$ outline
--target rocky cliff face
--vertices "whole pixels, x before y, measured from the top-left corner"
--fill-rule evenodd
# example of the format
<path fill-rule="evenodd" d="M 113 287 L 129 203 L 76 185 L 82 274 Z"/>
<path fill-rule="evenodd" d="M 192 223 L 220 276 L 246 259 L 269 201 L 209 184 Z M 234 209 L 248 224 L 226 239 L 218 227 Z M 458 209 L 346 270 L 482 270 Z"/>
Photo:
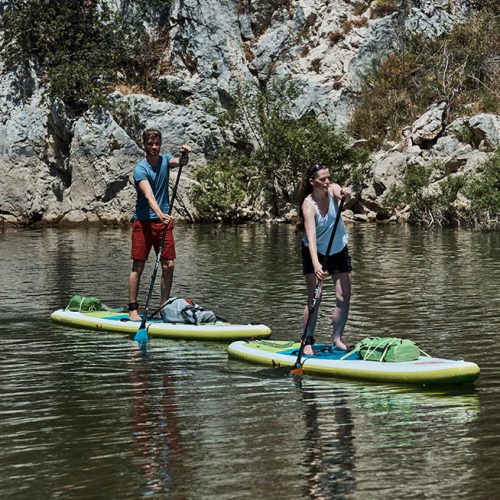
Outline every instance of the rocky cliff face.
<path fill-rule="evenodd" d="M 310 111 L 341 128 L 348 122 L 353 98 L 359 87 L 359 74 L 373 58 L 391 49 L 396 34 L 404 27 L 414 32 L 438 35 L 466 17 L 468 8 L 466 0 L 412 0 L 406 12 L 381 12 L 367 2 L 342 0 L 177 0 L 171 4 L 167 25 L 162 82 L 183 95 L 183 104 L 156 100 L 149 96 L 131 93 L 129 89 L 117 89 L 109 98 L 118 106 L 125 106 L 142 125 L 159 127 L 165 135 L 164 150 L 175 151 L 183 142 L 193 145 L 190 165 L 181 183 L 179 207 L 183 216 L 195 218 L 189 195 L 190 172 L 205 161 L 208 149 L 222 143 L 222 135 L 214 118 L 204 110 L 215 97 L 222 104 L 232 84 L 238 79 L 253 79 L 264 82 L 273 74 L 305 82 L 304 92 L 297 102 L 297 114 Z M 76 119 L 66 116 L 63 106 L 44 101 L 45 83 L 38 81 L 34 72 L 22 89 L 15 73 L 2 73 L 0 80 L 0 177 L 4 183 L 0 195 L 0 220 L 9 223 L 125 222 L 131 216 L 135 195 L 131 180 L 132 167 L 143 156 L 131 131 L 105 111 L 88 113 Z M 412 162 L 425 162 L 437 157 L 443 159 L 451 170 L 471 168 L 487 154 L 462 143 L 443 129 L 443 111 L 438 105 L 407 130 L 406 138 L 387 151 L 374 154 L 370 180 L 359 195 L 353 218 L 372 220 L 381 211 L 380 202 L 405 165 Z M 490 115 L 467 120 L 467 125 L 484 139 L 476 144 L 498 145 L 500 132 L 498 116 Z M 130 2 L 115 0 L 107 2 L 116 9 L 127 9 Z"/>

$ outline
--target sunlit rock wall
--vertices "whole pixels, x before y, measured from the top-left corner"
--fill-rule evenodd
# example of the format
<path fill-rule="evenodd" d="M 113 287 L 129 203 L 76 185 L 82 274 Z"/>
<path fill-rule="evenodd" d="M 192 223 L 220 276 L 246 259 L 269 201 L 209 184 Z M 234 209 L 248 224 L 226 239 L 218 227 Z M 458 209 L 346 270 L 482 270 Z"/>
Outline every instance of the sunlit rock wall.
<path fill-rule="evenodd" d="M 190 164 L 181 183 L 179 209 L 186 218 L 196 217 L 190 201 L 193 168 L 206 161 L 207 151 L 221 144 L 223 136 L 214 118 L 206 112 L 206 105 L 215 101 L 222 106 L 236 80 L 251 79 L 263 85 L 274 74 L 304 83 L 304 93 L 296 102 L 296 115 L 309 111 L 342 129 L 348 123 L 354 97 L 359 90 L 359 75 L 373 58 L 391 50 L 402 28 L 437 36 L 465 16 L 467 2 L 460 0 L 410 1 L 407 9 L 381 15 L 368 2 L 332 0 L 175 0 L 161 20 L 168 33 L 163 56 L 164 82 L 182 91 L 186 101 L 181 105 L 119 90 L 109 97 L 114 103 L 127 102 L 143 126 L 157 126 L 163 130 L 165 151 L 175 152 L 183 142 L 193 146 Z M 129 219 L 134 204 L 134 191 L 131 181 L 132 167 L 143 155 L 136 138 L 105 112 L 91 112 L 71 120 L 60 103 L 49 104 L 43 97 L 46 89 L 37 79 L 33 70 L 32 78 L 21 86 L 15 74 L 2 72 L 0 79 L 0 176 L 4 185 L 0 193 L 0 220 L 11 222 L 123 222 Z M 109 0 L 111 6 L 124 12 L 134 4 L 124 0 Z M 370 184 L 369 205 L 375 208 L 377 193 Z M 0 1 L 0 16 L 4 3 Z"/>

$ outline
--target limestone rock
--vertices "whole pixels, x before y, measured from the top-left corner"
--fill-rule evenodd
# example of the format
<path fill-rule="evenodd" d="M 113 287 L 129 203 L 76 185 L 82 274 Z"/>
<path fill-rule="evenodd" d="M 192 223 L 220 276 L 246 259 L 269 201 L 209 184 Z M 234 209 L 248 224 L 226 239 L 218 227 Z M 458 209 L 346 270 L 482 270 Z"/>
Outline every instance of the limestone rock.
<path fill-rule="evenodd" d="M 433 105 L 419 118 L 413 123 L 411 130 L 411 137 L 412 143 L 421 146 L 423 146 L 434 141 L 443 130 L 444 126 L 444 117 L 447 106 L 445 102 L 441 102 Z"/>
<path fill-rule="evenodd" d="M 273 74 L 304 83 L 304 93 L 296 102 L 296 114 L 311 113 L 343 130 L 349 121 L 353 98 L 360 89 L 360 76 L 374 59 L 392 50 L 402 26 L 411 32 L 436 37 L 463 19 L 469 8 L 469 0 L 431 0 L 412 2 L 410 11 L 397 10 L 377 18 L 368 2 L 309 0 L 253 0 L 249 3 L 214 0 L 176 0 L 170 3 L 165 28 L 167 38 L 162 60 L 167 68 L 157 83 L 163 100 L 144 95 L 111 93 L 110 101 L 130 108 L 134 118 L 141 126 L 156 126 L 164 132 L 164 151 L 174 151 L 184 142 L 193 146 L 191 160 L 181 181 L 178 207 L 184 217 L 189 218 L 193 212 L 189 194 L 194 169 L 207 161 L 210 151 L 224 143 L 224 136 L 215 119 L 204 110 L 214 102 L 224 106 L 231 88 L 238 80 L 250 80 L 263 86 Z M 15 73 L 0 72 L 0 174 L 5 187 L 0 194 L 0 220 L 27 223 L 42 221 L 55 223 L 61 220 L 67 223 L 129 220 L 135 198 L 131 177 L 132 167 L 144 154 L 136 142 L 138 132 L 106 112 L 91 112 L 75 119 L 67 115 L 61 103 L 48 104 L 43 98 L 47 90 L 33 70 L 22 86 Z M 473 152 L 472 147 L 492 148 L 499 143 L 498 115 L 486 115 L 460 121 L 462 132 L 443 131 L 444 103 L 436 105 L 414 123 L 407 138 L 411 143 L 409 149 L 393 145 L 392 150 L 374 153 L 369 179 L 353 206 L 353 215 L 385 217 L 384 200 L 393 186 L 397 186 L 407 165 L 442 161 L 449 172 L 469 170 L 481 156 Z M 125 14 L 136 7 L 132 1 L 106 0 L 110 7 Z M 475 139 L 468 142 L 461 136 L 469 134 Z"/>
<path fill-rule="evenodd" d="M 65 191 L 62 206 L 63 221 L 72 222 L 79 221 L 96 222 L 95 214 L 100 220 L 114 220 L 122 223 L 131 217 L 135 193 L 131 180 L 131 173 L 133 166 L 143 154 L 141 150 L 114 120 L 108 112 L 100 111 L 87 113 L 75 123 L 71 151 L 70 167 L 72 180 L 70 187 Z"/>
<path fill-rule="evenodd" d="M 480 148 L 485 148 L 492 149 L 496 147 L 500 144 L 500 116 L 492 114 L 480 114 L 471 118 L 468 123 L 474 133 L 477 143 Z"/>

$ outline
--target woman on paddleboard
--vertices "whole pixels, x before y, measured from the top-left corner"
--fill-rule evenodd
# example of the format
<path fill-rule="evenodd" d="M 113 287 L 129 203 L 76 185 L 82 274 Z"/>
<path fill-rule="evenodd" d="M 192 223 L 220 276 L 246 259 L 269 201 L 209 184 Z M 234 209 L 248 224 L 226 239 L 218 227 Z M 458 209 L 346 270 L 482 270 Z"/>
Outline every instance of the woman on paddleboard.
<path fill-rule="evenodd" d="M 332 276 L 335 288 L 336 302 L 333 312 L 332 323 L 333 345 L 344 350 L 348 349 L 342 339 L 343 334 L 348 315 L 351 290 L 351 260 L 347 248 L 348 238 L 341 216 L 338 224 L 324 271 L 322 265 L 339 208 L 338 199 L 350 197 L 350 189 L 331 182 L 329 169 L 323 164 L 317 164 L 308 168 L 302 180 L 299 190 L 299 197 L 300 201 L 298 230 L 306 232 L 302 242 L 302 255 L 303 269 L 308 291 L 308 304 L 304 310 L 304 325 L 307 325 L 308 318 L 314 295 L 316 285 L 323 280 L 327 273 Z M 313 333 L 315 329 L 319 304 L 321 300 L 321 292 L 307 329 L 305 341 L 304 354 L 309 355 L 314 353 L 312 346 L 314 344 Z"/>
<path fill-rule="evenodd" d="M 132 268 L 129 278 L 129 319 L 133 321 L 140 321 L 137 298 L 140 280 L 152 246 L 158 252 L 160 246 L 164 225 L 168 225 L 161 257 L 162 278 L 161 283 L 161 306 L 165 303 L 169 297 L 172 284 L 175 254 L 175 248 L 172 230 L 173 217 L 169 213 L 169 200 L 168 185 L 170 168 L 179 167 L 180 158 L 167 154 L 160 154 L 162 142 L 162 136 L 160 130 L 150 127 L 143 132 L 143 142 L 146 155 L 135 167 L 133 171 L 133 177 L 137 195 L 135 211 L 132 217 L 132 244 L 131 257 L 133 261 Z M 181 145 L 180 153 L 189 153 L 192 149 L 187 145 Z"/>

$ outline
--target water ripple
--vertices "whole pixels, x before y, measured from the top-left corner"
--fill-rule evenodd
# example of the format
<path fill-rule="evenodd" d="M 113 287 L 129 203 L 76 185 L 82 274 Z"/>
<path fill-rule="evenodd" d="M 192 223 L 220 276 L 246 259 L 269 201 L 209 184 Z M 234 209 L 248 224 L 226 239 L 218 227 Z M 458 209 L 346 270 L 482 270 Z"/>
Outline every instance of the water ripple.
<path fill-rule="evenodd" d="M 500 366 L 496 346 L 499 329 L 500 237 L 496 234 L 410 229 L 405 227 L 349 225 L 350 249 L 353 259 L 353 297 L 346 338 L 350 343 L 369 335 L 396 335 L 411 338 L 431 354 L 476 361 L 481 367 L 481 377 L 474 388 L 414 388 L 306 378 L 301 383 L 275 375 L 270 370 L 227 359 L 225 344 L 152 339 L 146 355 L 122 335 L 71 329 L 50 323 L 50 312 L 67 304 L 72 293 L 97 294 L 108 305 L 125 305 L 127 298 L 126 284 L 129 265 L 128 232 L 115 229 L 7 231 L 0 234 L 2 269 L 0 336 L 2 395 L 0 399 L 0 489 L 6 498 L 38 497 L 135 498 L 146 496 L 161 498 L 371 498 L 485 498 L 500 485 L 497 474 L 500 398 Z M 299 241 L 290 226 L 265 225 L 232 227 L 176 227 L 178 255 L 173 294 L 187 296 L 233 321 L 266 323 L 272 327 L 274 339 L 300 338 L 306 287 L 300 269 Z M 326 283 L 316 336 L 328 342 L 333 301 L 332 283 Z M 152 268 L 150 262 L 142 288 L 143 296 Z"/>

